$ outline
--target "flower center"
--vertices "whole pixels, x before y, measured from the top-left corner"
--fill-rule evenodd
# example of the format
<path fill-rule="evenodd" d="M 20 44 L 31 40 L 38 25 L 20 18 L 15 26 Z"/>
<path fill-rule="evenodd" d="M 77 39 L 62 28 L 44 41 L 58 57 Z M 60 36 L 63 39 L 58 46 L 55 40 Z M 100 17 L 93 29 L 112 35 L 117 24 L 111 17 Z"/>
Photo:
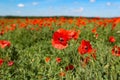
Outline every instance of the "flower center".
<path fill-rule="evenodd" d="M 59 41 L 62 42 L 65 40 L 63 38 L 59 38 Z"/>
<path fill-rule="evenodd" d="M 88 50 L 88 46 L 85 46 L 84 49 L 87 50 Z"/>
<path fill-rule="evenodd" d="M 118 54 L 118 50 L 119 49 L 115 48 L 115 54 Z"/>

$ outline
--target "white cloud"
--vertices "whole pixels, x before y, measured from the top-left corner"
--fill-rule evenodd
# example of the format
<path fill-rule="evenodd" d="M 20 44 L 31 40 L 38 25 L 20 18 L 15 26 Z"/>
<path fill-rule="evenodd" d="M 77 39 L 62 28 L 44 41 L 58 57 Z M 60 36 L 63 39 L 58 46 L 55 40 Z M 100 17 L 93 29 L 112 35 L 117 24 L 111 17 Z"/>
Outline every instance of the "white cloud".
<path fill-rule="evenodd" d="M 85 8 L 81 7 L 78 9 L 74 10 L 74 12 L 77 12 L 82 13 L 84 9 Z"/>
<path fill-rule="evenodd" d="M 25 5 L 21 3 L 17 5 L 17 6 L 21 8 L 25 6 Z"/>
<path fill-rule="evenodd" d="M 92 3 L 96 1 L 97 0 L 88 0 Z"/>
<path fill-rule="evenodd" d="M 111 6 L 111 2 L 107 2 L 106 4 L 107 6 Z"/>
<path fill-rule="evenodd" d="M 37 2 L 33 2 L 32 5 L 36 6 L 36 5 L 40 4 Z"/>

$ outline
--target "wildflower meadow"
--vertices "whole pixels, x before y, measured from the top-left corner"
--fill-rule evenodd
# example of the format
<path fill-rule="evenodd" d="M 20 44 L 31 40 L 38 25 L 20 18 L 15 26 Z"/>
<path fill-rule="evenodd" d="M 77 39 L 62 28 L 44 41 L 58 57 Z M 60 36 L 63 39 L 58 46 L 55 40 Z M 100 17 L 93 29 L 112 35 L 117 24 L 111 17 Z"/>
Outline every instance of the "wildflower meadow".
<path fill-rule="evenodd" d="M 0 21 L 0 80 L 120 80 L 120 18 L 102 18 L 98 17 L 92 18 L 77 17 L 73 18 L 67 17 L 45 17 L 41 18 L 1 18 Z"/>

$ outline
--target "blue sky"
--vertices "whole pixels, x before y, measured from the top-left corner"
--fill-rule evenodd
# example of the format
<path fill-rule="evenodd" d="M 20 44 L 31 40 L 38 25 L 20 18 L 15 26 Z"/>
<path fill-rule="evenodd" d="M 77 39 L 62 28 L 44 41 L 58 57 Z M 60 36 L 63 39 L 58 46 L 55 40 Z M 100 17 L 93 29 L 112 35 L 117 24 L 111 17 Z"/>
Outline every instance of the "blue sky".
<path fill-rule="evenodd" d="M 8 15 L 23 16 L 78 16 L 95 17 L 120 17 L 120 0 L 1 0 L 0 3 L 0 15 L 4 16 Z"/>

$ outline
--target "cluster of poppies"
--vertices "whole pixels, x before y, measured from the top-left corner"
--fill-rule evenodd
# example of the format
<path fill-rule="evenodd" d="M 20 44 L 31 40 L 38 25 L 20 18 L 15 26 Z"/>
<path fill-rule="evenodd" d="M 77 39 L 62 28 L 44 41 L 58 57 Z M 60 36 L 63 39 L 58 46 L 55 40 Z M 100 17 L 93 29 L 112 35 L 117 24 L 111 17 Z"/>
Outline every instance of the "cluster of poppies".
<path fill-rule="evenodd" d="M 54 32 L 52 40 L 52 45 L 53 47 L 61 50 L 62 49 L 66 49 L 64 48 L 68 47 L 68 41 L 72 39 L 77 40 L 79 36 L 80 32 L 80 31 L 71 30 L 59 29 L 55 32 Z M 78 48 L 79 53 L 82 55 L 86 53 L 90 53 L 94 50 L 91 45 L 90 42 L 91 41 L 83 40 L 82 39 L 80 46 Z"/>
<path fill-rule="evenodd" d="M 114 45 L 112 49 L 112 55 L 116 56 L 120 56 L 120 47 L 116 45 Z M 116 41 L 116 40 L 114 36 L 110 36 L 109 39 L 110 44 L 111 43 L 115 43 Z"/>
<path fill-rule="evenodd" d="M 52 39 L 52 46 L 57 49 L 61 50 L 67 48 L 68 46 L 68 41 L 72 39 L 77 40 L 79 37 L 80 31 L 72 30 L 59 29 L 55 32 L 54 33 Z M 81 42 L 80 46 L 78 48 L 78 52 L 82 55 L 86 53 L 96 52 L 95 51 L 95 49 L 93 49 L 91 44 L 89 43 L 91 42 L 83 39 Z M 112 43 L 116 42 L 116 40 L 114 36 L 110 36 L 109 38 L 109 42 Z M 119 54 L 120 56 L 120 53 Z"/>
<path fill-rule="evenodd" d="M 79 37 L 80 31 L 72 30 L 59 29 L 55 32 L 54 33 L 52 39 L 52 46 L 57 49 L 61 50 L 67 48 L 68 46 L 68 41 L 72 39 L 77 40 Z M 89 60 L 91 55 L 94 59 L 96 59 L 96 55 L 95 54 L 96 50 L 91 47 L 93 46 L 89 43 L 91 42 L 83 39 L 80 44 L 78 48 L 78 51 L 80 55 L 85 56 L 83 55 L 85 54 L 89 54 L 89 56 L 85 57 L 84 57 L 83 62 L 85 65 Z M 67 70 L 70 69 L 72 68 L 67 68 Z M 68 65 L 67 67 L 69 67 Z"/>
<path fill-rule="evenodd" d="M 10 47 L 11 43 L 9 41 L 5 40 L 0 40 L 0 48 L 5 49 L 3 48 Z M 8 62 L 8 66 L 11 66 L 15 63 L 12 61 L 6 61 Z M 3 64 L 4 60 L 0 58 L 0 66 Z"/>
<path fill-rule="evenodd" d="M 57 49 L 61 50 L 67 48 L 68 46 L 68 41 L 72 39 L 77 40 L 79 36 L 80 32 L 81 31 L 72 30 L 58 29 L 58 30 L 54 32 L 52 39 L 52 46 Z M 83 56 L 82 58 L 84 59 L 82 61 L 84 65 L 88 63 L 91 57 L 95 60 L 96 58 L 96 51 L 92 46 L 90 43 L 90 41 L 86 40 L 83 39 L 83 41 L 82 39 L 78 48 L 78 51 L 81 56 Z M 116 46 L 114 46 L 112 50 L 112 54 L 116 56 L 120 56 L 120 47 Z M 117 40 L 113 37 L 115 36 L 110 36 L 109 38 L 109 42 L 112 43 L 113 43 Z M 87 57 L 84 57 L 85 54 L 89 54 L 88 55 Z M 95 33 L 97 32 L 95 31 L 94 31 Z"/>
<path fill-rule="evenodd" d="M 70 70 L 73 70 L 74 68 L 75 67 L 71 64 L 70 64 L 66 66 L 65 65 L 65 70 L 66 72 Z M 55 60 L 57 64 L 61 63 L 62 59 L 60 57 L 56 57 L 56 59 Z M 49 63 L 51 59 L 50 57 L 46 57 L 45 60 L 46 63 Z M 65 76 L 65 72 L 63 71 L 62 70 L 59 74 L 59 76 Z"/>
<path fill-rule="evenodd" d="M 116 56 L 120 56 L 120 47 L 115 45 L 112 49 L 112 54 Z"/>

